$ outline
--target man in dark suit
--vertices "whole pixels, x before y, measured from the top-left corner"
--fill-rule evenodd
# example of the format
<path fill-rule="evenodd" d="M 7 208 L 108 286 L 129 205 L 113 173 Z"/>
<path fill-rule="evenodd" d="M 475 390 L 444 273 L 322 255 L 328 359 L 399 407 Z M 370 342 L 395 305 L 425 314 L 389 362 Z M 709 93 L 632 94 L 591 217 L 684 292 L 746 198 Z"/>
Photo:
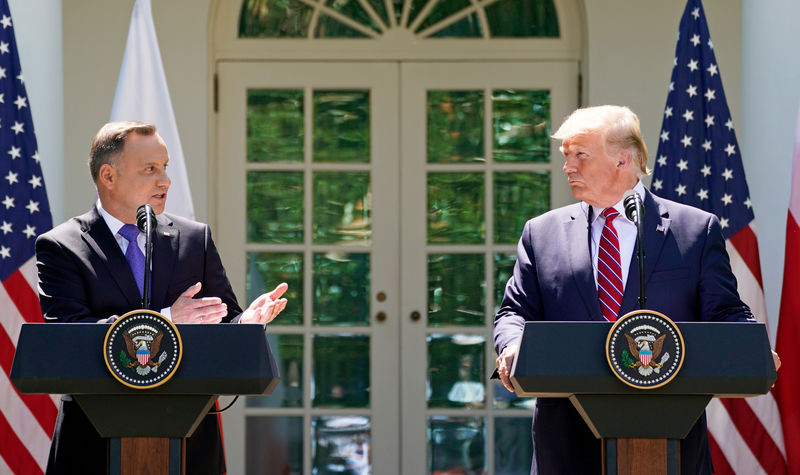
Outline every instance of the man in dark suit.
<path fill-rule="evenodd" d="M 102 127 L 93 140 L 90 154 L 89 167 L 98 192 L 98 201 L 88 213 L 71 219 L 39 237 L 36 243 L 40 303 L 46 322 L 111 323 L 123 314 L 141 307 L 143 273 L 135 277 L 125 255 L 133 243 L 143 252 L 145 237 L 138 232 L 126 239 L 125 225 L 135 224 L 137 208 L 149 203 L 158 217 L 154 234 L 151 297 L 151 309 L 159 311 L 176 323 L 255 323 L 266 325 L 285 308 L 286 300 L 280 297 L 288 289 L 285 283 L 258 298 L 244 311 L 239 307 L 212 239 L 208 225 L 163 213 L 170 181 L 166 172 L 169 157 L 166 146 L 153 125 L 136 122 L 113 122 Z M 101 438 L 71 396 L 63 396 L 47 467 L 47 474 L 90 473 L 105 473 L 107 466 L 107 441 Z M 226 472 L 216 415 L 207 415 L 187 443 L 187 474 L 218 474 Z"/>
<path fill-rule="evenodd" d="M 509 376 L 525 321 L 538 320 L 612 320 L 636 309 L 639 292 L 638 265 L 633 254 L 636 238 L 636 226 L 625 218 L 622 195 L 632 188 L 643 198 L 644 214 L 647 296 L 647 308 L 664 314 L 676 321 L 754 321 L 750 310 L 739 298 L 718 218 L 704 211 L 657 197 L 646 190 L 639 179 L 647 173 L 647 152 L 636 115 L 626 107 L 600 106 L 577 110 L 568 117 L 552 138 L 563 140 L 561 150 L 565 158 L 564 170 L 573 194 L 581 202 L 548 212 L 527 222 L 517 248 L 517 261 L 495 320 L 494 338 L 499 376 L 507 388 L 513 391 Z M 601 473 L 601 446 L 567 398 L 539 398 L 534 413 L 532 474 Z M 681 443 L 681 473 L 704 474 L 712 472 L 704 414 Z M 608 213 L 617 247 L 619 271 L 614 272 L 601 241 L 608 240 L 604 230 Z M 606 291 L 605 281 L 616 281 L 622 289 Z"/>

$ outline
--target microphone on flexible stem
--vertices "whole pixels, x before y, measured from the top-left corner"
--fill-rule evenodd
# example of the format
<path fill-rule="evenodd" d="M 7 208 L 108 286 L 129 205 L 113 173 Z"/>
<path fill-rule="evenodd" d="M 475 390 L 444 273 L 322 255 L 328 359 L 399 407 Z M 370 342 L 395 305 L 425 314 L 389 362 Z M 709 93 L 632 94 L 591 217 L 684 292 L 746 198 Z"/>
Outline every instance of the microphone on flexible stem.
<path fill-rule="evenodd" d="M 625 192 L 623 199 L 623 203 L 626 217 L 637 226 L 637 253 L 639 265 L 639 295 L 638 300 L 640 309 L 644 309 L 646 305 L 645 286 L 645 264 L 644 241 L 644 225 L 643 221 L 644 213 L 644 209 L 640 195 L 632 189 Z"/>
<path fill-rule="evenodd" d="M 151 274 L 152 252 L 152 234 L 156 226 L 156 218 L 152 208 L 148 203 L 139 207 L 137 211 L 137 226 L 140 231 L 144 233 L 146 238 L 145 247 L 145 263 L 142 302 L 142 308 L 148 309 L 150 302 L 150 286 Z"/>

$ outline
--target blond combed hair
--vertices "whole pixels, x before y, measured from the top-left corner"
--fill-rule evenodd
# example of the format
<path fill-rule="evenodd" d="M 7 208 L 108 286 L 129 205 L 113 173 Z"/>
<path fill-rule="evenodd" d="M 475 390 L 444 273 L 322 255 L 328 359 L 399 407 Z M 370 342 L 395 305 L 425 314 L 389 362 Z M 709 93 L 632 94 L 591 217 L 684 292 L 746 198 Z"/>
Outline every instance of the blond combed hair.
<path fill-rule="evenodd" d="M 641 133 L 639 118 L 632 110 L 625 106 L 609 105 L 602 105 L 577 109 L 567 117 L 556 132 L 552 135 L 552 139 L 563 140 L 579 135 L 591 133 L 599 133 L 603 135 L 605 146 L 612 151 L 629 150 L 636 165 L 637 176 L 640 177 L 651 173 L 647 166 L 648 157 L 647 148 Z"/>

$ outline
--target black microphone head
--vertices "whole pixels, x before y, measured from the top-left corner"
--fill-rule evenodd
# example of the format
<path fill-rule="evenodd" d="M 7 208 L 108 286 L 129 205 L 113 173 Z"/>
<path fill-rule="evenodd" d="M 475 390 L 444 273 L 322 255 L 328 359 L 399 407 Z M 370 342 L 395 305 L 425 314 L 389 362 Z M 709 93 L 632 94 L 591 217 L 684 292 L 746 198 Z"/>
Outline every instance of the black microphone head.
<path fill-rule="evenodd" d="M 632 189 L 625 192 L 623 199 L 623 205 L 625 210 L 625 214 L 628 219 L 635 222 L 635 218 L 637 205 L 637 201 L 639 201 L 642 215 L 644 214 L 644 210 L 641 204 L 641 199 L 638 194 L 635 190 Z"/>
<path fill-rule="evenodd" d="M 151 230 L 155 228 L 156 224 L 155 214 L 154 213 L 151 206 L 148 204 L 140 206 L 137 210 L 137 226 L 140 231 L 146 234 L 147 230 L 146 227 L 148 218 L 149 216 Z"/>

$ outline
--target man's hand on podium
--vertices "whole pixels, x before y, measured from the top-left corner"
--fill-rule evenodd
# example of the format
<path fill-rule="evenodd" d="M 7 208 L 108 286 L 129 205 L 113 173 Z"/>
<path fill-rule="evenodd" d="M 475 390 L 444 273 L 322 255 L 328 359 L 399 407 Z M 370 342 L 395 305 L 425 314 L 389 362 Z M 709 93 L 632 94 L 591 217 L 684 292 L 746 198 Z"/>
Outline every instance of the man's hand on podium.
<path fill-rule="evenodd" d="M 514 392 L 513 386 L 510 380 L 510 372 L 515 358 L 518 352 L 519 345 L 510 345 L 503 349 L 500 355 L 496 360 L 496 364 L 498 369 L 498 374 L 503 384 L 509 391 Z"/>
<path fill-rule="evenodd" d="M 288 288 L 288 284 L 281 282 L 273 291 L 263 294 L 254 300 L 250 305 L 241 315 L 240 323 L 258 323 L 264 326 L 271 321 L 286 307 L 287 301 L 285 298 L 279 298 L 285 293 Z"/>

